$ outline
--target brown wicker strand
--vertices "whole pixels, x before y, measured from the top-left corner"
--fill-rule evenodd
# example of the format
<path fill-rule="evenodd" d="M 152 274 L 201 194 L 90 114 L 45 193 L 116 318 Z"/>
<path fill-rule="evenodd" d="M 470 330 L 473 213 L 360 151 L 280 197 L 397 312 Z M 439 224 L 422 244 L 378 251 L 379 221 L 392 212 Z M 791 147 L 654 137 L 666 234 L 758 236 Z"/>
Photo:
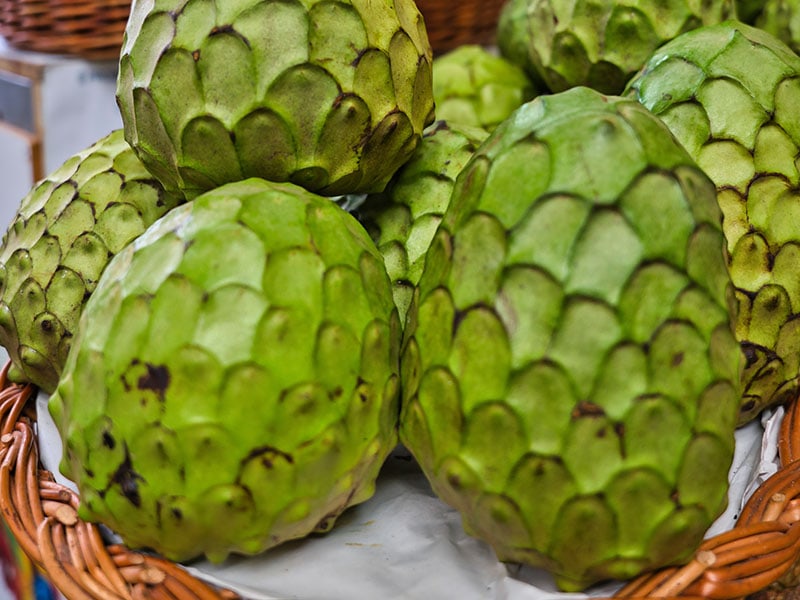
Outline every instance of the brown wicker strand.
<path fill-rule="evenodd" d="M 737 525 L 741 527 L 752 523 L 770 519 L 764 519 L 770 509 L 770 504 L 774 504 L 776 495 L 782 495 L 784 506 L 800 494 L 800 461 L 794 461 L 787 464 L 783 464 L 781 469 L 761 485 L 742 509 Z"/>
<path fill-rule="evenodd" d="M 658 593 L 666 587 L 665 582 L 670 581 L 673 576 L 680 570 L 676 567 L 667 567 L 652 573 L 647 577 L 639 577 L 630 581 L 615 594 L 614 598 L 624 598 L 628 600 L 635 598 L 648 597 L 656 597 L 654 594 Z"/>
<path fill-rule="evenodd" d="M 769 570 L 743 580 L 733 580 L 729 579 L 717 581 L 713 581 L 704 576 L 692 586 L 686 589 L 688 593 L 717 600 L 732 600 L 748 596 L 761 590 L 779 578 L 792 565 L 791 561 L 787 563 L 782 563 Z"/>
<path fill-rule="evenodd" d="M 92 600 L 92 596 L 78 583 L 70 564 L 64 561 L 57 546 L 57 534 L 53 531 L 56 520 L 48 517 L 40 525 L 38 529 L 38 536 L 41 549 L 41 566 L 47 573 L 50 579 L 69 600 Z"/>
<path fill-rule="evenodd" d="M 791 527 L 779 521 L 770 521 L 766 522 L 756 523 L 733 529 L 739 535 L 727 541 L 727 535 L 725 539 L 716 537 L 706 541 L 701 545 L 701 549 L 707 549 L 717 553 L 721 560 L 722 555 L 726 557 L 724 564 L 730 564 L 740 557 L 747 558 L 756 555 L 766 554 L 784 549 L 791 541 L 786 533 L 791 531 Z"/>
<path fill-rule="evenodd" d="M 755 554 L 743 560 L 741 552 L 718 556 L 717 566 L 709 568 L 702 573 L 702 578 L 710 582 L 720 583 L 732 580 L 741 581 L 763 577 L 763 573 L 768 573 L 786 563 L 791 564 L 795 557 L 796 553 L 797 536 L 793 536 L 792 540 L 793 544 L 786 544 L 777 550 L 766 551 L 762 554 Z M 780 572 L 776 578 L 784 573 Z M 743 594 L 736 594 L 737 598 Z"/>
<path fill-rule="evenodd" d="M 34 390 L 33 386 L 26 386 L 22 388 L 20 396 L 9 394 L 8 399 L 9 411 L 7 419 L 0 430 L 0 436 L 4 436 L 13 432 L 17 426 L 18 420 L 27 403 L 27 401 L 33 394 Z M 5 378 L 5 374 L 3 374 L 3 379 L 0 379 L 2 382 Z"/>
<path fill-rule="evenodd" d="M 168 568 L 169 563 L 162 559 L 158 559 L 154 557 L 146 557 L 146 563 L 155 568 L 163 569 L 166 575 L 167 587 L 174 589 L 180 586 L 186 589 L 191 593 L 191 597 L 200 600 L 220 600 L 220 594 L 183 569 L 179 570 Z"/>
<path fill-rule="evenodd" d="M 800 458 L 800 431 L 797 427 L 792 427 L 791 424 L 800 422 L 800 403 L 796 402 L 792 402 L 785 406 L 785 413 L 782 424 L 785 425 L 780 428 L 778 442 L 778 447 L 781 464 L 788 464 Z"/>
<path fill-rule="evenodd" d="M 81 541 L 80 527 L 68 526 L 64 528 L 71 559 L 76 568 L 78 574 L 82 585 L 88 589 L 98 590 L 95 594 L 102 598 L 107 598 L 115 600 L 129 600 L 130 594 L 126 592 L 122 594 L 117 593 L 109 583 L 108 578 L 98 573 L 92 567 L 92 563 L 97 562 L 90 556 L 86 556 L 83 551 L 83 545 Z"/>
<path fill-rule="evenodd" d="M 154 600 L 155 595 L 159 593 L 151 587 L 144 584 L 138 584 L 132 587 L 132 600 Z"/>
<path fill-rule="evenodd" d="M 7 444 L 8 451 L 0 465 L 0 503 L 2 503 L 2 511 L 5 522 L 24 552 L 35 562 L 40 562 L 40 558 L 36 534 L 25 526 L 23 518 L 15 505 L 11 473 L 21 442 L 21 436 L 9 434 L 3 437 L 3 443 Z M 12 440 L 6 440 L 9 436 Z"/>
<path fill-rule="evenodd" d="M 794 499 L 787 503 L 782 514 L 780 516 L 778 520 L 785 523 L 789 524 L 800 521 L 800 499 Z"/>
<path fill-rule="evenodd" d="M 125 567 L 137 565 L 142 565 L 144 562 L 144 558 L 142 555 L 125 551 L 126 552 L 112 553 L 111 556 L 113 563 L 116 567 Z"/>
<path fill-rule="evenodd" d="M 710 551 L 698 551 L 690 562 L 686 565 L 678 570 L 659 585 L 657 589 L 653 590 L 652 596 L 657 598 L 672 597 L 678 596 L 708 568 L 716 562 L 716 555 Z"/>
<path fill-rule="evenodd" d="M 37 490 L 37 481 L 35 477 L 30 481 L 27 476 L 31 473 L 28 466 L 32 460 L 36 460 L 37 454 L 33 440 L 33 432 L 29 425 L 19 422 L 16 431 L 21 440 L 14 472 L 23 475 L 16 480 L 23 482 L 23 485 L 16 485 L 12 487 L 12 496 L 17 507 L 24 526 L 30 531 L 34 531 L 42 518 L 43 512 L 40 505 Z M 36 511 L 33 505 L 37 506 Z"/>
<path fill-rule="evenodd" d="M 109 554 L 104 545 L 98 529 L 82 521 L 78 525 L 81 536 L 80 536 L 85 556 L 91 556 L 93 559 L 92 568 L 98 577 L 102 575 L 107 581 L 110 588 L 123 597 L 130 597 L 131 593 L 129 587 L 117 568 L 115 563 Z"/>
<path fill-rule="evenodd" d="M 149 587 L 144 584 L 140 584 L 140 587 L 144 590 L 143 595 L 150 600 L 180 600 L 181 596 L 175 596 L 169 588 L 163 586 L 153 587 Z"/>

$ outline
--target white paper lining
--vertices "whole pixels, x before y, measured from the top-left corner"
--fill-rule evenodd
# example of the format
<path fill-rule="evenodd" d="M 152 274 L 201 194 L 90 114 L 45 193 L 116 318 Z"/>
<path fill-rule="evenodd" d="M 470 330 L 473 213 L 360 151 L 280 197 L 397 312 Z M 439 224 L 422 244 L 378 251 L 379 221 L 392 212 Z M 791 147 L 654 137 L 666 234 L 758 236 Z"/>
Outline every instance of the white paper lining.
<path fill-rule="evenodd" d="M 345 512 L 331 532 L 288 543 L 255 557 L 236 557 L 219 564 L 199 561 L 185 566 L 198 578 L 234 590 L 249 600 L 433 600 L 457 598 L 461 600 L 567 600 L 612 595 L 622 584 L 610 583 L 594 587 L 583 594 L 558 593 L 550 575 L 540 569 L 500 563 L 487 545 L 466 535 L 456 512 L 435 497 L 419 468 L 405 449 L 399 446 L 389 458 L 378 479 L 376 493 L 370 500 Z M 732 529 L 742 507 L 754 490 L 778 469 L 777 442 L 783 408 L 765 412 L 760 422 L 753 422 L 736 431 L 736 450 L 729 476 L 730 483 L 728 507 L 707 532 L 708 537 Z M 47 396 L 41 393 L 37 399 L 39 443 L 41 459 L 45 468 L 52 471 L 60 483 L 72 484 L 57 472 L 61 454 L 60 438 L 47 410 Z"/>

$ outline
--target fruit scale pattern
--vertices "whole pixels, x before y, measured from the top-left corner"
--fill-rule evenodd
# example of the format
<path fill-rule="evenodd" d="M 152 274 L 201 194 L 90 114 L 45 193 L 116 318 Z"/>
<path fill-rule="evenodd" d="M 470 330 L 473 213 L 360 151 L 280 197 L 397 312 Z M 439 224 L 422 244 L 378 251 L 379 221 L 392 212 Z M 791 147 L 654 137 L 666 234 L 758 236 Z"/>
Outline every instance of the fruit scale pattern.
<path fill-rule="evenodd" d="M 459 176 L 449 208 L 436 235 L 407 324 L 402 363 L 404 389 L 401 439 L 411 448 L 438 494 L 463 512 L 466 526 L 491 543 L 503 560 L 546 565 L 558 574 L 563 589 L 580 589 L 603 579 L 626 579 L 645 568 L 678 560 L 675 550 L 695 547 L 725 499 L 734 425 L 738 414 L 738 347 L 731 332 L 726 302 L 729 285 L 714 187 L 657 119 L 635 101 L 613 101 L 585 87 L 524 105 L 485 142 Z M 618 167 L 611 173 L 595 169 L 590 157 L 603 154 Z M 524 180 L 504 176 L 519 169 L 535 172 Z"/>
<path fill-rule="evenodd" d="M 421 12 L 412 0 L 134 0 L 120 56 L 118 99 L 124 128 L 77 155 L 28 194 L 0 249 L 0 339 L 12 358 L 9 378 L 52 392 L 50 406 L 66 446 L 62 469 L 79 484 L 68 517 L 109 525 L 130 546 L 152 550 L 171 560 L 258 553 L 290 539 L 328 530 L 343 510 L 371 496 L 380 465 L 399 440 L 411 450 L 437 495 L 460 511 L 467 531 L 490 544 L 498 558 L 547 568 L 564 591 L 689 562 L 724 503 L 736 427 L 768 406 L 792 399 L 799 356 L 793 326 L 791 206 L 797 143 L 792 137 L 797 55 L 771 34 L 732 20 L 736 2 L 668 3 L 525 0 L 508 1 L 498 32 L 499 57 L 479 49 L 452 55 L 437 69 Z M 786 302 L 757 301 L 762 292 L 741 282 L 764 254 L 754 255 L 758 235 L 776 246 L 770 268 L 790 294 Z M 769 351 L 756 361 L 737 315 L 771 315 L 754 344 Z M 535 35 L 555 15 L 578 31 L 569 47 Z M 446 122 L 434 123 L 437 89 L 462 94 Z M 25 404 L 9 390 L 1 405 L 17 416 Z M 601 73 L 614 73 L 614 89 L 590 89 Z M 602 31 L 604 55 L 589 69 L 586 63 Z M 748 82 L 731 83 L 755 55 Z M 560 67 L 589 80 L 551 78 Z M 33 542 L 29 551 L 53 567 L 53 552 L 38 553 Z M 644 35 L 675 23 L 666 39 Z M 453 80 L 468 73 L 479 90 Z M 770 278 L 756 268 L 758 287 Z M 699 38 L 702 48 L 680 53 Z"/>

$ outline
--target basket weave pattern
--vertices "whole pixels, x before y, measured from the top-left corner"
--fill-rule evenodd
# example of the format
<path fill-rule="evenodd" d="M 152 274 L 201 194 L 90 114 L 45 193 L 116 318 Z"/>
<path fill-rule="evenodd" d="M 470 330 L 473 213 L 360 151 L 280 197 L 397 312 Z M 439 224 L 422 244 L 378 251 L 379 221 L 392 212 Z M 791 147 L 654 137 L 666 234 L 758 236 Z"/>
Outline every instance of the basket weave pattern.
<path fill-rule="evenodd" d="M 0 0 L 0 34 L 13 46 L 26 50 L 71 55 L 91 59 L 117 59 L 132 0 Z"/>
<path fill-rule="evenodd" d="M 86 58 L 117 60 L 132 0 L 0 0 L 0 34 L 12 45 L 21 49 L 78 56 Z M 463 44 L 493 45 L 495 39 L 497 21 L 505 0 L 470 0 L 454 4 L 437 0 L 417 0 L 417 4 L 424 17 L 427 31 L 434 53 L 441 54 Z"/>
<path fill-rule="evenodd" d="M 49 575 L 50 579 L 69 600 L 164 599 L 234 600 L 238 595 L 203 583 L 176 564 L 148 554 L 131 551 L 124 546 L 106 544 L 96 526 L 82 521 L 77 515 L 78 497 L 73 491 L 55 482 L 53 475 L 40 467 L 32 413 L 33 387 L 10 384 L 6 378 L 7 366 L 0 374 L 0 512 L 24 552 Z M 768 594 L 767 590 L 789 576 L 789 585 L 796 585 L 800 544 L 800 403 L 792 402 L 783 421 L 779 448 L 782 468 L 751 496 L 733 530 L 706 540 L 686 566 L 663 569 L 630 581 L 614 598 L 707 598 L 721 600 Z M 117 59 L 131 0 L 0 0 L 0 34 L 16 47 L 36 51 L 68 54 L 94 59 Z M 463 44 L 493 45 L 497 21 L 504 0 L 480 0 L 453 4 L 431 0 L 417 0 L 435 53 L 440 54 Z M 797 590 L 788 591 L 786 598 L 800 598 Z"/>
<path fill-rule="evenodd" d="M 505 0 L 474 0 L 458 2 L 445 2 L 438 0 L 416 0 L 417 5 L 424 18 L 430 43 L 435 54 L 441 54 L 465 44 L 473 44 L 489 46 L 494 45 L 498 19 Z"/>

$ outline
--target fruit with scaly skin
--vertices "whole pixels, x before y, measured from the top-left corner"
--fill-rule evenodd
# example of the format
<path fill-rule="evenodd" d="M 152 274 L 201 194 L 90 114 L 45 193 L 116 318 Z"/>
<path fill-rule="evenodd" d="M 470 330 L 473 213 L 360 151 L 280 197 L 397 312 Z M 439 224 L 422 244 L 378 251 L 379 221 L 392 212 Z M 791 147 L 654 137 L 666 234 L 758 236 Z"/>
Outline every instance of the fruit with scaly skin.
<path fill-rule="evenodd" d="M 415 289 L 419 282 L 429 247 L 442 216 L 447 208 L 456 178 L 477 148 L 489 134 L 483 129 L 453 125 L 443 121 L 438 121 L 426 129 L 420 145 L 412 157 L 396 174 L 382 193 L 368 196 L 356 213 L 385 258 L 387 270 L 393 285 L 394 298 L 403 324 Z"/>
<path fill-rule="evenodd" d="M 457 178 L 450 205 L 435 236 L 406 323 L 401 361 L 402 396 L 401 441 L 412 451 L 438 495 L 461 512 L 466 530 L 491 544 L 500 560 L 533 564 L 550 570 L 563 590 L 577 590 L 604 579 L 627 579 L 647 570 L 688 560 L 725 504 L 739 401 L 739 352 L 728 313 L 733 303 L 714 185 L 658 119 L 634 100 L 604 96 L 585 87 L 540 97 L 518 109 L 487 138 Z"/>
<path fill-rule="evenodd" d="M 125 141 L 121 130 L 117 130 L 71 158 L 32 189 L 23 200 L 0 245 L 0 344 L 5 347 L 12 362 L 8 377 L 13 381 L 32 383 L 49 393 L 54 390 L 63 368 L 82 309 L 111 257 L 139 235 L 151 224 L 180 202 L 180 197 L 168 194 L 148 171 Z"/>
<path fill-rule="evenodd" d="M 797 190 L 800 178 L 796 157 L 800 151 L 800 129 L 797 117 L 800 112 L 800 58 L 773 35 L 747 25 L 732 21 L 686 33 L 660 49 L 630 83 L 627 93 L 660 117 L 716 185 L 729 256 L 728 260 L 738 306 L 736 333 L 744 354 L 743 397 L 740 419 L 742 424 L 756 417 L 763 409 L 796 398 L 799 389 L 800 345 L 800 195 Z"/>
<path fill-rule="evenodd" d="M 382 257 L 360 223 L 334 203 L 294 185 L 248 180 L 222 186 L 170 212 L 112 260 L 85 308 L 74 345 L 50 408 L 65 444 L 62 471 L 79 485 L 82 515 L 87 520 L 103 522 L 121 536 L 128 546 L 151 548 L 173 560 L 186 560 L 204 554 L 216 562 L 233 552 L 253 554 L 290 539 L 329 529 L 341 511 L 372 496 L 379 467 L 397 442 L 399 323 Z"/>
<path fill-rule="evenodd" d="M 141 0 L 133 3 L 120 58 L 117 92 L 126 138 L 167 189 L 181 191 L 188 199 L 222 184 L 252 177 L 295 183 L 329 196 L 380 191 L 417 146 L 423 128 L 433 120 L 431 72 L 432 53 L 422 18 L 413 0 L 249 0 L 234 2 L 199 0 Z"/>
<path fill-rule="evenodd" d="M 536 93 L 533 84 L 521 68 L 504 58 L 476 45 L 463 45 L 433 60 L 433 90 L 437 120 L 443 120 L 452 124 L 483 128 L 490 132 L 523 103 L 532 99 Z"/>
<path fill-rule="evenodd" d="M 736 17 L 735 0 L 675 0 L 668 2 L 641 2 L 637 0 L 610 1 L 606 0 L 510 0 L 503 9 L 498 27 L 499 47 L 529 73 L 536 73 L 550 90 L 556 92 L 576 86 L 587 86 L 609 94 L 620 94 L 630 78 L 660 45 L 688 30 Z"/>

